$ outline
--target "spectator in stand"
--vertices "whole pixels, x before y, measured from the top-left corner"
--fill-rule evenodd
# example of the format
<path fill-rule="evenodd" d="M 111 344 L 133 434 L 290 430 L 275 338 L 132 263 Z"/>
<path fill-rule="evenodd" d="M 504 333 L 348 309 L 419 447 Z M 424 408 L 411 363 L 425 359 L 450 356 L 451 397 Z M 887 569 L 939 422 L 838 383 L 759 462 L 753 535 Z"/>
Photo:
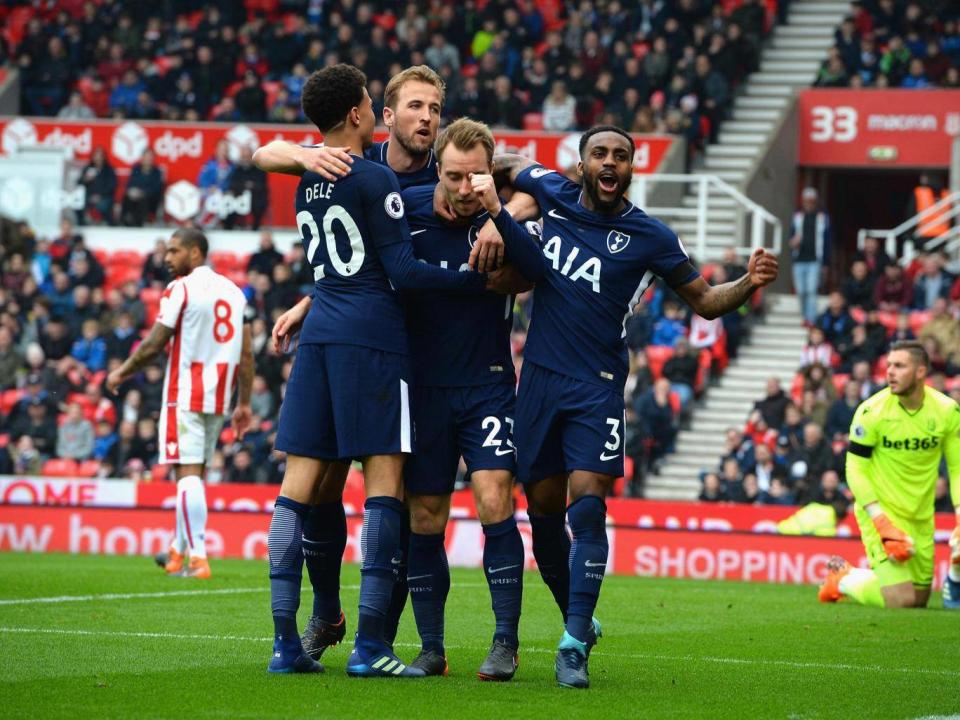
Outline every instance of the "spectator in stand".
<path fill-rule="evenodd" d="M 12 473 L 18 475 L 33 476 L 40 475 L 44 458 L 36 448 L 32 437 L 25 434 L 14 440 L 11 454 L 12 468 Z"/>
<path fill-rule="evenodd" d="M 263 216 L 269 204 L 269 189 L 266 173 L 255 166 L 252 161 L 253 151 L 248 145 L 242 145 L 239 152 L 240 156 L 229 177 L 228 190 L 231 195 L 238 198 L 249 192 L 251 210 L 250 215 L 251 229 L 259 230 Z M 235 213 L 228 216 L 224 222 L 224 228 L 231 229 L 241 220 L 241 216 Z"/>
<path fill-rule="evenodd" d="M 25 363 L 23 355 L 15 344 L 12 332 L 8 327 L 0 325 L 0 392 L 12 388 L 16 383 L 19 372 L 23 369 Z"/>
<path fill-rule="evenodd" d="M 233 456 L 229 465 L 226 469 L 224 478 L 226 482 L 238 483 L 259 484 L 266 482 L 265 476 L 254 466 L 252 456 L 249 450 L 242 445 Z"/>
<path fill-rule="evenodd" d="M 754 408 L 764 420 L 767 426 L 778 431 L 784 421 L 786 407 L 791 402 L 786 393 L 782 390 L 779 379 L 771 376 L 766 383 L 766 396 L 761 400 L 755 403 Z"/>
<path fill-rule="evenodd" d="M 664 301 L 663 306 L 663 317 L 655 322 L 650 344 L 654 345 L 674 347 L 679 337 L 685 337 L 686 329 L 681 319 L 682 315 L 680 307 L 672 301 Z"/>
<path fill-rule="evenodd" d="M 895 86 L 900 85 L 907 74 L 911 56 L 910 50 L 904 44 L 901 36 L 895 35 L 890 38 L 886 49 L 879 61 L 879 69 L 889 80 L 891 85 Z M 881 0 L 881 5 L 890 1 L 891 0 Z"/>
<path fill-rule="evenodd" d="M 27 400 L 25 412 L 20 412 L 10 428 L 11 437 L 14 442 L 18 441 L 23 435 L 28 435 L 32 440 L 32 445 L 40 455 L 42 462 L 55 455 L 57 442 L 57 425 L 49 410 L 49 403 L 37 395 Z"/>
<path fill-rule="evenodd" d="M 93 460 L 108 461 L 113 457 L 113 453 L 118 441 L 118 434 L 114 432 L 112 424 L 106 420 L 99 420 L 96 425 L 92 453 Z"/>
<path fill-rule="evenodd" d="M 744 476 L 739 492 L 734 498 L 735 502 L 746 504 L 755 504 L 765 502 L 767 496 L 760 491 L 756 475 L 752 474 Z"/>
<path fill-rule="evenodd" d="M 747 471 L 744 480 L 746 484 L 746 477 L 753 476 L 761 492 L 768 492 L 775 478 L 781 481 L 784 481 L 786 474 L 785 470 L 774 462 L 773 453 L 768 445 L 763 444 L 756 447 L 756 461 L 754 466 Z"/>
<path fill-rule="evenodd" d="M 837 48 L 831 48 L 828 53 L 828 58 L 823 62 L 814 85 L 818 87 L 835 88 L 847 87 L 849 84 L 849 77 L 847 68 Z"/>
<path fill-rule="evenodd" d="M 804 429 L 809 420 L 803 416 L 799 407 L 791 401 L 787 406 L 785 411 L 784 422 L 781 426 L 777 442 L 786 441 L 786 446 L 789 452 L 795 452 L 799 450 L 803 442 L 803 437 Z"/>
<path fill-rule="evenodd" d="M 523 113 L 523 106 L 513 89 L 511 79 L 505 75 L 500 75 L 494 79 L 492 94 L 488 98 L 484 115 L 485 121 L 493 128 L 521 129 L 522 125 Z"/>
<path fill-rule="evenodd" d="M 87 459 L 92 455 L 94 440 L 94 430 L 92 424 L 84 418 L 81 405 L 76 402 L 68 404 L 66 418 L 59 427 L 57 434 L 56 453 L 58 457 L 79 460 Z"/>
<path fill-rule="evenodd" d="M 826 341 L 823 330 L 819 327 L 814 326 L 809 328 L 807 342 L 801 351 L 800 368 L 804 368 L 816 362 L 828 367 L 833 364 L 834 353 L 834 349 L 832 345 Z"/>
<path fill-rule="evenodd" d="M 954 508 L 951 497 L 949 485 L 946 477 L 941 473 L 937 480 L 935 488 L 934 505 L 935 512 L 940 513 L 954 513 Z"/>
<path fill-rule="evenodd" d="M 875 285 L 875 280 L 870 274 L 866 261 L 861 259 L 855 259 L 851 266 L 849 275 L 845 277 L 841 284 L 841 291 L 848 306 L 854 308 L 858 308 L 868 311 L 874 307 Z"/>
<path fill-rule="evenodd" d="M 855 254 L 854 261 L 862 260 L 867 266 L 869 276 L 876 282 L 879 278 L 883 276 L 884 268 L 891 262 L 885 251 L 881 246 L 879 241 L 876 237 L 867 236 L 864 240 L 863 248 Z"/>
<path fill-rule="evenodd" d="M 929 338 L 935 339 L 940 354 L 944 359 L 948 375 L 954 375 L 960 367 L 960 324 L 950 311 L 947 300 L 943 298 L 938 298 L 933 302 L 930 318 L 920 330 L 918 339 L 923 343 Z"/>
<path fill-rule="evenodd" d="M 229 158 L 229 144 L 224 140 L 220 140 L 216 146 L 214 156 L 207 160 L 200 170 L 197 182 L 198 187 L 208 193 L 218 189 L 225 192 L 229 185 L 230 177 L 233 171 L 233 165 Z"/>
<path fill-rule="evenodd" d="M 917 310 L 926 310 L 931 308 L 937 299 L 949 299 L 950 290 L 955 279 L 952 275 L 943 269 L 943 259 L 939 253 L 928 253 L 922 261 L 922 271 L 915 279 L 913 285 L 913 300 L 912 307 Z"/>
<path fill-rule="evenodd" d="M 149 216 L 155 216 L 159 210 L 163 194 L 164 182 L 162 171 L 155 163 L 155 155 L 152 149 L 147 148 L 140 159 L 132 168 L 127 184 L 121 208 L 121 218 L 124 225 L 136 227 L 141 227 Z"/>
<path fill-rule="evenodd" d="M 926 72 L 923 60 L 919 58 L 914 58 L 910 60 L 907 74 L 901 84 L 902 87 L 910 89 L 924 89 L 932 86 L 931 82 L 926 75 Z"/>
<path fill-rule="evenodd" d="M 75 91 L 70 94 L 68 103 L 61 108 L 57 114 L 58 118 L 64 120 L 89 120 L 95 118 L 96 115 L 91 107 L 85 103 L 83 96 L 80 92 Z"/>
<path fill-rule="evenodd" d="M 550 131 L 568 131 L 574 129 L 576 122 L 576 99 L 568 92 L 566 83 L 561 79 L 553 80 L 550 93 L 544 101 L 542 109 L 544 129 Z"/>
<path fill-rule="evenodd" d="M 248 260 L 246 271 L 249 273 L 252 271 L 263 275 L 272 276 L 274 267 L 283 261 L 283 256 L 276 248 L 273 241 L 273 237 L 270 231 L 265 230 L 260 232 L 259 250 L 251 255 Z"/>
<path fill-rule="evenodd" d="M 745 436 L 740 430 L 735 427 L 730 427 L 726 430 L 724 454 L 722 457 L 722 468 L 725 472 L 726 463 L 731 460 L 735 462 L 741 471 L 753 465 L 755 461 L 754 452 L 754 444 L 751 438 Z"/>
<path fill-rule="evenodd" d="M 143 272 L 143 282 L 146 287 L 158 287 L 165 288 L 171 277 L 165 262 L 166 244 L 162 238 L 158 238 L 155 243 L 153 251 L 147 257 L 144 263 Z"/>
<path fill-rule="evenodd" d="M 817 363 L 808 366 L 801 371 L 803 378 L 803 392 L 812 391 L 819 400 L 829 403 L 835 399 L 836 395 L 836 391 L 832 379 L 832 373 L 828 367 Z"/>
<path fill-rule="evenodd" d="M 779 475 L 776 475 L 771 478 L 769 488 L 760 501 L 762 504 L 790 506 L 796 504 L 795 494 L 790 489 L 785 479 Z"/>
<path fill-rule="evenodd" d="M 248 70 L 243 74 L 242 85 L 235 95 L 234 101 L 243 121 L 248 122 L 262 122 L 266 120 L 266 95 L 261 85 L 260 77 L 254 70 Z"/>
<path fill-rule="evenodd" d="M 822 278 L 831 260 L 831 227 L 829 217 L 826 213 L 817 210 L 818 196 L 816 189 L 807 186 L 802 193 L 802 208 L 794 214 L 792 226 L 792 235 L 789 241 L 792 253 L 794 287 L 800 299 L 802 313 L 806 322 L 812 324 L 816 319 L 816 294 Z"/>
<path fill-rule="evenodd" d="M 721 464 L 720 477 L 721 484 L 726 487 L 731 497 L 736 497 L 740 494 L 744 477 L 743 470 L 734 458 L 728 457 L 723 460 Z M 754 465 L 755 461 L 751 460 L 749 467 Z"/>
<path fill-rule="evenodd" d="M 875 290 L 875 302 L 878 309 L 882 311 L 897 312 L 911 306 L 913 297 L 913 285 L 905 276 L 903 269 L 897 262 L 890 262 L 884 267 L 883 274 L 877 282 Z"/>
<path fill-rule="evenodd" d="M 94 373 L 105 369 L 107 361 L 107 346 L 105 341 L 100 335 L 100 329 L 99 322 L 94 319 L 87 319 L 82 324 L 82 336 L 74 342 L 70 354 L 75 359 L 88 371 Z"/>
<path fill-rule="evenodd" d="M 865 400 L 877 392 L 882 389 L 883 385 L 874 381 L 872 374 L 871 364 L 864 361 L 854 363 L 852 370 L 851 379 L 859 384 L 861 400 Z"/>
<path fill-rule="evenodd" d="M 133 344 L 139 339 L 129 313 L 121 312 L 115 320 L 112 329 L 106 340 L 108 361 L 115 358 L 124 359 L 131 353 Z"/>
<path fill-rule="evenodd" d="M 853 365 L 862 360 L 871 364 L 878 358 L 879 350 L 869 339 L 865 325 L 858 324 L 853 327 L 851 341 L 840 350 L 840 361 L 839 372 L 849 374 L 852 370 Z"/>
<path fill-rule="evenodd" d="M 860 383 L 854 380 L 849 380 L 844 387 L 843 397 L 838 399 L 830 406 L 824 428 L 824 435 L 832 441 L 847 441 L 849 431 L 855 412 L 861 401 L 861 390 Z"/>
<path fill-rule="evenodd" d="M 830 442 L 824 437 L 822 425 L 811 422 L 805 425 L 803 432 L 803 442 L 799 449 L 793 454 L 790 475 L 795 481 L 794 488 L 799 496 L 803 496 L 809 488 L 824 472 L 833 468 L 835 462 Z"/>
<path fill-rule="evenodd" d="M 896 326 L 893 333 L 882 348 L 884 352 L 894 343 L 900 341 L 915 340 L 916 337 L 910 326 L 910 314 L 904 311 L 900 311 L 897 316 Z"/>
<path fill-rule="evenodd" d="M 818 328 L 822 329 L 826 340 L 836 349 L 840 350 L 849 343 L 855 322 L 848 310 L 843 295 L 837 291 L 829 293 L 827 309 L 817 318 L 815 323 Z"/>
<path fill-rule="evenodd" d="M 129 69 L 124 72 L 120 82 L 110 94 L 109 107 L 111 111 L 120 110 L 125 117 L 130 115 L 132 110 L 137 104 L 139 95 L 147 89 L 135 70 Z"/>
<path fill-rule="evenodd" d="M 664 377 L 655 382 L 652 388 L 640 398 L 637 409 L 637 414 L 641 422 L 641 431 L 643 437 L 652 441 L 649 459 L 651 466 L 655 469 L 664 455 L 673 451 L 673 445 L 677 432 L 676 419 L 670 401 L 670 383 Z"/>
<path fill-rule="evenodd" d="M 93 151 L 90 161 L 82 172 L 79 182 L 85 188 L 85 198 L 84 217 L 87 224 L 94 224 L 98 216 L 100 221 L 113 225 L 114 221 L 113 211 L 117 182 L 116 173 L 107 159 L 105 151 L 102 147 L 96 147 Z M 90 211 L 95 211 L 96 215 L 92 215 Z"/>
<path fill-rule="evenodd" d="M 689 408 L 689 404 L 693 400 L 699 363 L 697 354 L 691 352 L 688 340 L 684 337 L 678 337 L 674 346 L 674 353 L 665 363 L 662 371 L 665 378 L 670 381 L 671 391 L 676 392 L 679 397 L 681 405 L 685 410 Z"/>
<path fill-rule="evenodd" d="M 719 475 L 714 472 L 709 472 L 704 475 L 702 482 L 702 488 L 697 501 L 704 502 L 726 502 L 730 500 L 729 496 L 726 489 L 722 484 Z"/>

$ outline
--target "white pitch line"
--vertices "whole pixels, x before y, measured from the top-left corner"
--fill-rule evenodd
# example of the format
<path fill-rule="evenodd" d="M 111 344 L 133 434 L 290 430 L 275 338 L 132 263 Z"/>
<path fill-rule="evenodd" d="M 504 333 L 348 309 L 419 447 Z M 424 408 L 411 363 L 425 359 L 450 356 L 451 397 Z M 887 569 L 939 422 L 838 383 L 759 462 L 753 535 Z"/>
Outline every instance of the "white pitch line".
<path fill-rule="evenodd" d="M 651 654 L 639 653 L 612 653 L 597 649 L 593 654 L 602 657 L 673 662 L 702 661 L 719 664 L 770 666 L 778 666 L 804 670 L 824 670 L 833 671 L 842 670 L 858 672 L 889 672 L 909 674 L 922 674 L 952 677 L 960 677 L 960 671 L 919 668 L 893 668 L 874 665 L 860 665 L 844 663 L 828 663 L 802 662 L 773 659 L 758 659 L 712 656 Z M 265 643 L 272 642 L 272 637 L 263 637 L 197 634 L 182 634 L 163 632 L 105 631 L 71 629 L 0 627 L 0 633 L 23 634 L 44 634 L 76 636 L 122 637 L 152 639 L 232 641 Z M 522 646 L 520 652 L 552 655 L 556 653 L 555 649 Z M 486 650 L 486 646 L 465 646 L 447 645 L 448 650 L 479 651 Z M 395 643 L 395 647 L 420 648 L 418 643 Z"/>
<path fill-rule="evenodd" d="M 162 591 L 147 593 L 117 593 L 86 595 L 71 595 L 47 597 L 0 599 L 0 606 L 39 604 L 48 604 L 95 601 L 105 601 L 139 599 L 152 599 L 174 597 L 260 593 L 269 592 L 269 586 L 265 585 L 257 588 L 234 588 L 199 590 Z M 452 589 L 461 588 L 486 587 L 486 583 L 461 583 L 451 585 Z M 359 590 L 360 585 L 343 585 L 340 590 Z M 302 589 L 305 591 L 309 590 L 309 584 Z"/>

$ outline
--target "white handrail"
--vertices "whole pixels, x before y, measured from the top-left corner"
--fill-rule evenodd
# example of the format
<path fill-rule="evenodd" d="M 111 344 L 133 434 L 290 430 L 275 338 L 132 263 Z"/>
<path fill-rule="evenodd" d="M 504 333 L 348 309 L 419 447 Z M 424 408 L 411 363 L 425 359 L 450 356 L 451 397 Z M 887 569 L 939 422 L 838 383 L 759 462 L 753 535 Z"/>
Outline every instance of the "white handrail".
<path fill-rule="evenodd" d="M 897 238 L 905 232 L 916 227 L 919 232 L 930 229 L 931 225 L 938 224 L 960 217 L 960 191 L 956 191 L 891 229 L 860 229 L 857 238 L 858 249 L 862 249 L 866 238 L 873 237 L 884 241 L 886 254 L 891 257 L 897 257 Z M 915 248 L 912 239 L 907 238 L 904 243 L 901 263 L 905 265 L 911 262 L 915 254 Z M 952 229 L 927 241 L 924 247 L 930 249 L 942 246 L 954 233 Z M 946 249 L 953 250 L 952 246 Z"/>
<path fill-rule="evenodd" d="M 695 241 L 696 253 L 699 258 L 705 258 L 707 246 L 707 228 L 710 212 L 711 189 L 734 200 L 743 214 L 752 214 L 747 235 L 748 243 L 735 239 L 734 244 L 735 250 L 742 255 L 748 255 L 758 247 L 768 247 L 775 253 L 781 253 L 783 232 L 780 220 L 766 209 L 715 175 L 666 173 L 649 175 L 634 175 L 631 191 L 631 201 L 653 215 L 663 215 L 696 219 L 696 236 Z M 659 183 L 696 184 L 696 208 L 647 207 L 646 201 L 651 187 Z M 767 243 L 767 226 L 772 228 L 772 242 Z"/>

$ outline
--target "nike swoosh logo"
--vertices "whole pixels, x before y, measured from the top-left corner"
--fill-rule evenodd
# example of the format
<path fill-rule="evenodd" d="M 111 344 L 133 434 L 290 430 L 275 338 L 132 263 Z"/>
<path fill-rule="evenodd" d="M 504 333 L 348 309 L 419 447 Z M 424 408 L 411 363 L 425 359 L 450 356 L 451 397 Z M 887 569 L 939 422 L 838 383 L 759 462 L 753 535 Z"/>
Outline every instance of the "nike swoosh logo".
<path fill-rule="evenodd" d="M 395 565 L 397 565 L 401 564 L 402 560 L 400 559 L 395 558 L 391 558 L 391 563 Z"/>
<path fill-rule="evenodd" d="M 599 563 L 594 563 L 588 560 L 584 563 L 586 567 L 605 567 L 606 563 L 603 562 Z"/>
<path fill-rule="evenodd" d="M 410 581 L 432 577 L 432 575 L 430 574 L 423 574 L 425 575 L 412 576 L 408 576 L 407 580 Z"/>
<path fill-rule="evenodd" d="M 487 570 L 489 574 L 496 574 L 503 571 L 520 567 L 520 564 L 513 564 L 515 565 L 503 566 L 505 567 L 496 568 L 488 567 Z"/>
<path fill-rule="evenodd" d="M 609 455 L 602 453 L 600 457 L 601 462 L 602 461 L 607 461 L 615 459 L 621 456 L 618 452 L 612 455 L 607 456 Z"/>
<path fill-rule="evenodd" d="M 561 220 L 568 221 L 570 219 L 558 214 L 554 208 L 548 211 L 548 216 Z"/>
<path fill-rule="evenodd" d="M 426 232 L 426 229 L 421 229 L 417 230 L 414 230 L 410 232 L 411 236 Z"/>
<path fill-rule="evenodd" d="M 497 448 L 494 453 L 498 456 L 502 456 L 510 454 L 511 454 L 515 451 L 511 448 L 509 448 L 505 450 L 500 449 L 502 448 Z"/>

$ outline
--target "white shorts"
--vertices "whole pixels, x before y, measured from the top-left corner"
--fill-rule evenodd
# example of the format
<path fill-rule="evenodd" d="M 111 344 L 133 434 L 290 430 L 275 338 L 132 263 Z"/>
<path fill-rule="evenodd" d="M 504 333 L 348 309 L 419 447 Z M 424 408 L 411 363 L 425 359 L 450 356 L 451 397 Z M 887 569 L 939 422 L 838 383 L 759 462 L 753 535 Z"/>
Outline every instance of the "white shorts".
<path fill-rule="evenodd" d="M 161 409 L 159 425 L 159 464 L 167 465 L 206 464 L 212 460 L 218 439 L 222 429 L 224 419 L 224 415 L 192 412 L 166 406 Z"/>

